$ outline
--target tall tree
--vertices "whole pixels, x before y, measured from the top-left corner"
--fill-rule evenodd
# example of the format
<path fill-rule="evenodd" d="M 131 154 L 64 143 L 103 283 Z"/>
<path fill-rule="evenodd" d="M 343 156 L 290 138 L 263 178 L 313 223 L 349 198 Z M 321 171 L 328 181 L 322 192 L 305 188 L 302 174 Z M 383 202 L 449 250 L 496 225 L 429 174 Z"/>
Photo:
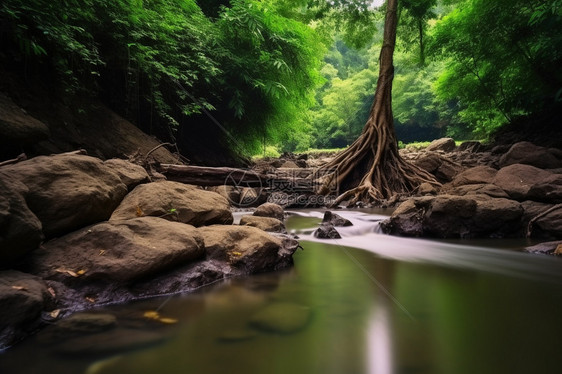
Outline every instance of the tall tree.
<path fill-rule="evenodd" d="M 371 108 L 369 117 L 360 136 L 349 148 L 337 155 L 334 159 L 322 168 L 323 184 L 319 192 L 325 194 L 335 190 L 341 195 L 336 199 L 335 204 L 345 201 L 352 205 L 360 201 L 378 202 L 385 199 L 389 199 L 396 195 L 411 192 L 423 182 L 438 184 L 431 175 L 423 170 L 403 160 L 399 154 L 397 142 L 393 125 L 393 116 L 391 104 L 392 84 L 394 74 L 393 55 L 395 47 L 398 18 L 397 14 L 398 0 L 387 0 L 383 42 L 380 54 L 379 75 L 373 104 Z"/>

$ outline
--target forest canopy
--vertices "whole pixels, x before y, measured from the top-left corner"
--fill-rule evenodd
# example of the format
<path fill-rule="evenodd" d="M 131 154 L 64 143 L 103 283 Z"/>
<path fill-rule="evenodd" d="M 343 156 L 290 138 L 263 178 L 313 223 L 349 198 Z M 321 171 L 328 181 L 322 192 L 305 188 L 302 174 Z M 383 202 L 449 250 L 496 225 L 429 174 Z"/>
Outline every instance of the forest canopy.
<path fill-rule="evenodd" d="M 373 99 L 376 84 L 384 7 L 374 7 L 372 1 L 266 0 L 4 0 L 0 6 L 0 60 L 5 68 L 47 77 L 61 96 L 86 95 L 97 97 L 142 129 L 167 141 L 176 142 L 186 154 L 195 149 L 227 149 L 237 154 L 252 155 L 273 147 L 279 151 L 303 151 L 309 148 L 346 147 L 361 133 Z M 485 139 L 499 127 L 506 126 L 521 116 L 534 116 L 561 105 L 562 88 L 562 0 L 430 0 L 418 1 L 400 0 L 393 98 L 393 110 L 398 141 L 430 140 L 447 134 L 460 139 Z"/>

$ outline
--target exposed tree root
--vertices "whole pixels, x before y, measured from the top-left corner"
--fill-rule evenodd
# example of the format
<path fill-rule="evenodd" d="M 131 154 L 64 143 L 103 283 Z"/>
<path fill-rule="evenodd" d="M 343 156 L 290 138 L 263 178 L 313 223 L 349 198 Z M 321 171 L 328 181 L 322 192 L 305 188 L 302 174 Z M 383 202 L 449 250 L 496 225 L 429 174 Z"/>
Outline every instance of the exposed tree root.
<path fill-rule="evenodd" d="M 440 185 L 431 174 L 420 168 L 403 160 L 399 154 L 394 130 L 391 104 L 392 82 L 394 73 L 393 56 L 396 35 L 397 17 L 397 0 L 388 0 L 383 43 L 380 56 L 380 68 L 374 102 L 370 111 L 370 115 L 360 136 L 350 147 L 338 154 L 335 158 L 320 169 L 321 181 L 321 187 L 318 192 L 325 195 L 335 192 L 339 195 L 333 205 L 347 201 L 349 205 L 354 205 L 358 202 L 379 203 L 401 194 L 410 194 L 422 183 L 426 182 L 436 186 Z"/>

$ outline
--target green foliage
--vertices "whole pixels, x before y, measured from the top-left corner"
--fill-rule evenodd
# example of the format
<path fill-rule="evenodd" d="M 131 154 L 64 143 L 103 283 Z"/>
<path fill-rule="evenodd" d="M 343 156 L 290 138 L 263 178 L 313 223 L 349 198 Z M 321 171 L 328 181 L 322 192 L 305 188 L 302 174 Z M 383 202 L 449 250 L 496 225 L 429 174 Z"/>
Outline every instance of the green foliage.
<path fill-rule="evenodd" d="M 464 3 L 438 23 L 433 36 L 433 50 L 446 58 L 447 67 L 437 82 L 438 97 L 443 101 L 455 100 L 460 108 L 459 116 L 462 122 L 468 123 L 477 134 L 485 135 L 519 115 L 539 112 L 554 103 L 556 95 L 562 88 L 562 72 L 559 67 L 562 63 L 562 20 L 560 2 L 556 1 L 549 4 L 541 0 L 497 0 L 492 2 L 483 0 L 471 0 Z"/>

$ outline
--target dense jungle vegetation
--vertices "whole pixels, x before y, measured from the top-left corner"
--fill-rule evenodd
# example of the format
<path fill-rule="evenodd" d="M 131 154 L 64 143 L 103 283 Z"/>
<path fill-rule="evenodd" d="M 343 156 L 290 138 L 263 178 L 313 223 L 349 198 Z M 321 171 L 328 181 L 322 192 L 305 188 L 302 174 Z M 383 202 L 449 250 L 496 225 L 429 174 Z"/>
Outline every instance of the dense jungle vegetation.
<path fill-rule="evenodd" d="M 302 151 L 310 148 L 343 147 L 352 143 L 362 129 L 372 104 L 377 75 L 384 9 L 371 1 L 351 0 L 45 0 L 4 0 L 0 6 L 0 60 L 4 68 L 48 81 L 57 96 L 71 98 L 78 95 L 96 97 L 147 132 L 163 140 L 177 143 L 183 151 L 195 146 L 214 150 L 227 149 L 246 156 L 273 150 L 277 151 Z M 399 2 L 398 48 L 395 53 L 393 109 L 398 139 L 405 142 L 429 140 L 446 134 L 461 139 L 485 139 L 498 128 L 508 125 L 521 116 L 536 116 L 560 106 L 562 94 L 562 0 L 404 0 Z"/>

